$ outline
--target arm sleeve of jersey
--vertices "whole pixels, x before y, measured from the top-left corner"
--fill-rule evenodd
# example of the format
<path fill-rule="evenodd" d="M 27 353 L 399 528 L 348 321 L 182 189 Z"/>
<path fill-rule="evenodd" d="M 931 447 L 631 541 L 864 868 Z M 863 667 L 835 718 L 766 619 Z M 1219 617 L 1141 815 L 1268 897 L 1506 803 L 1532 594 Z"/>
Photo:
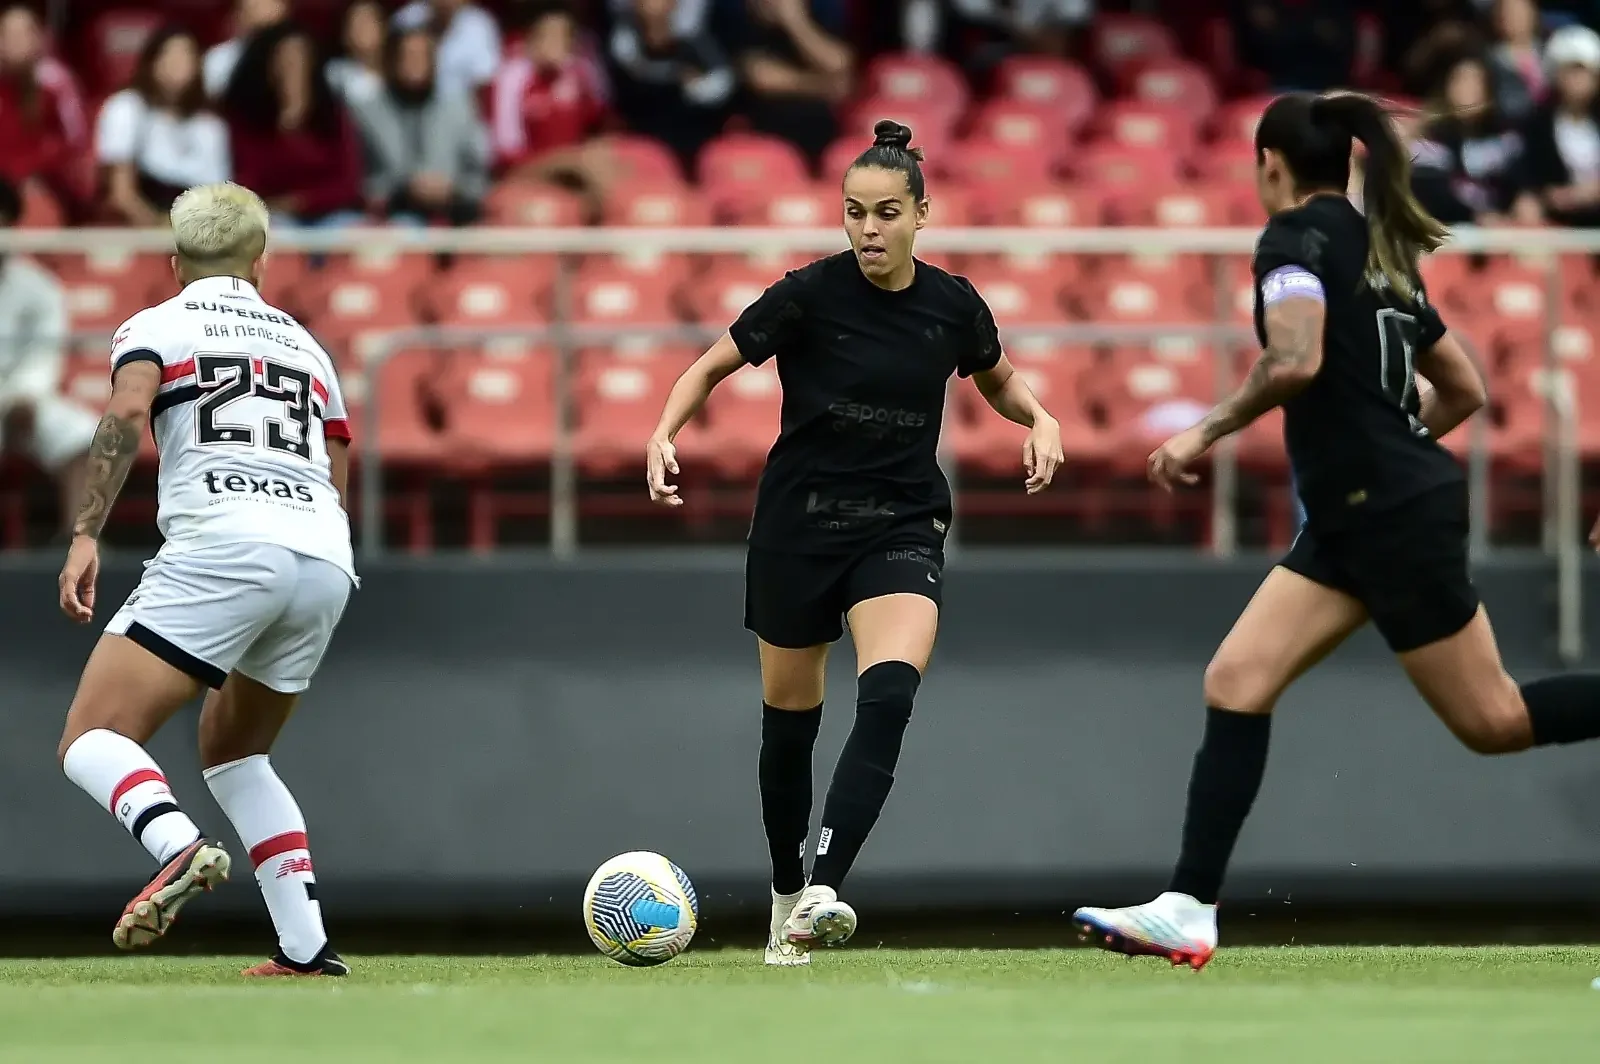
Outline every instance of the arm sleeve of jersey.
<path fill-rule="evenodd" d="M 1268 276 L 1285 267 L 1297 267 L 1303 272 L 1319 278 L 1322 270 L 1322 249 L 1324 241 L 1320 232 L 1291 220 L 1275 219 L 1266 226 L 1258 240 L 1253 262 L 1254 276 L 1258 287 Z"/>
<path fill-rule="evenodd" d="M 327 394 L 323 400 L 323 430 L 325 439 L 337 439 L 350 442 L 352 438 L 349 417 L 337 371 L 330 358 L 328 364 L 331 371 L 326 383 Z"/>
<path fill-rule="evenodd" d="M 1417 316 L 1419 328 L 1418 344 L 1421 350 L 1427 350 L 1437 344 L 1444 336 L 1447 331 L 1447 327 L 1437 308 L 1428 297 L 1424 289 L 1419 287 L 1417 301 Z"/>
<path fill-rule="evenodd" d="M 110 355 L 110 370 L 112 375 L 125 366 L 140 361 L 152 362 L 165 371 L 166 361 L 153 330 L 149 326 L 145 314 L 139 314 L 125 322 L 114 335 Z"/>
<path fill-rule="evenodd" d="M 743 311 L 728 331 L 743 360 L 753 366 L 760 366 L 771 358 L 785 353 L 791 349 L 799 335 L 805 318 L 804 297 L 807 286 L 807 272 L 803 270 L 790 272 L 769 287 Z"/>
<path fill-rule="evenodd" d="M 1002 351 L 997 326 L 992 313 L 986 302 L 969 281 L 963 278 L 959 282 L 970 296 L 971 314 L 970 333 L 958 359 L 957 372 L 959 376 L 965 378 L 994 368 L 998 364 Z"/>

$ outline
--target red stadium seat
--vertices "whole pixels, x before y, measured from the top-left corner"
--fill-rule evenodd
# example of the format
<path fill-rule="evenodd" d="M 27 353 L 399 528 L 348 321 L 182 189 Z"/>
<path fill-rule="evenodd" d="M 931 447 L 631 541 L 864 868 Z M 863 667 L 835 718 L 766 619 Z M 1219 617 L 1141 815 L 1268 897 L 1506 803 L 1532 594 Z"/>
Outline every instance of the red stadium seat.
<path fill-rule="evenodd" d="M 966 109 L 969 94 L 966 80 L 960 69 L 948 60 L 935 56 L 903 54 L 881 55 L 871 62 L 866 72 L 865 87 L 868 93 L 886 100 L 919 105 L 943 112 L 952 120 Z"/>
<path fill-rule="evenodd" d="M 961 182 L 977 195 L 996 194 L 999 190 L 1022 183 L 1037 185 L 1048 180 L 1052 172 L 1052 153 L 1044 148 L 1009 147 L 980 141 L 968 141 L 963 143 L 953 156 L 948 169 L 952 178 Z"/>
<path fill-rule="evenodd" d="M 971 131 L 974 140 L 1007 148 L 1042 153 L 1048 158 L 1051 169 L 1058 168 L 1070 147 L 1069 134 L 1059 119 L 1059 114 L 1048 105 L 1037 105 L 1005 100 L 995 100 L 984 105 L 974 118 Z"/>
<path fill-rule="evenodd" d="M 759 194 L 740 198 L 730 205 L 729 218 L 737 224 L 783 228 L 817 228 L 834 226 L 840 224 L 843 208 L 839 188 L 833 184 L 801 183 L 790 185 L 782 184 L 763 189 Z"/>
<path fill-rule="evenodd" d="M 518 181 L 506 181 L 495 186 L 486 197 L 484 208 L 486 220 L 492 225 L 527 226 L 545 228 L 574 226 L 582 223 L 584 210 L 583 202 L 576 194 L 554 186 Z"/>
<path fill-rule="evenodd" d="M 1098 66 L 1109 73 L 1123 86 L 1129 85 L 1139 69 L 1152 61 L 1170 59 L 1180 54 L 1173 32 L 1159 20 L 1146 16 L 1106 12 L 1099 15 L 1094 24 L 1091 46 L 1092 53 Z"/>
<path fill-rule="evenodd" d="M 405 350 L 384 361 L 377 373 L 378 388 L 377 423 L 373 425 L 370 406 L 363 401 L 358 376 L 341 378 L 350 410 L 355 435 L 359 440 L 375 442 L 385 464 L 415 465 L 433 462 L 445 456 L 445 440 L 430 424 L 426 414 L 427 406 L 436 399 L 434 392 L 443 364 L 443 355 L 430 351 Z"/>
<path fill-rule="evenodd" d="M 1190 156 L 1190 163 L 1197 177 L 1203 182 L 1240 185 L 1249 188 L 1254 196 L 1254 184 L 1257 167 L 1253 145 L 1244 142 L 1228 141 L 1217 141 L 1200 147 Z"/>
<path fill-rule="evenodd" d="M 543 288 L 537 275 L 529 271 L 507 268 L 507 264 L 481 259 L 459 263 L 432 282 L 422 294 L 422 300 L 431 318 L 441 325 L 455 327 L 497 327 L 524 325 L 542 325 L 547 319 Z"/>
<path fill-rule="evenodd" d="M 1184 323 L 1214 320 L 1215 310 L 1204 262 L 1195 256 L 1159 254 L 1131 255 L 1102 260 L 1091 281 L 1078 287 L 1074 294 L 1081 315 L 1087 320 L 1132 323 Z"/>
<path fill-rule="evenodd" d="M 302 291 L 308 315 L 319 339 L 337 357 L 362 361 L 372 353 L 376 333 L 416 327 L 419 321 L 415 282 L 403 275 L 377 274 L 367 276 L 343 274 L 330 265 L 319 277 L 303 286 Z"/>
<path fill-rule="evenodd" d="M 573 323 L 582 326 L 619 326 L 637 324 L 676 325 L 681 319 L 674 306 L 672 288 L 660 278 L 621 269 L 612 264 L 597 262 L 584 267 L 580 272 L 573 287 Z"/>
<path fill-rule="evenodd" d="M 1068 61 L 1045 56 L 1015 55 L 1002 60 L 995 73 L 997 97 L 1033 105 L 1051 106 L 1057 109 L 1062 127 L 1075 133 L 1083 128 L 1096 107 L 1098 96 L 1092 80 L 1082 68 Z"/>
<path fill-rule="evenodd" d="M 630 357 L 608 349 L 583 353 L 576 382 L 577 430 L 573 441 L 577 460 L 585 475 L 608 478 L 638 469 L 641 455 L 640 443 L 654 428 L 671 387 L 696 356 L 692 351 L 675 348 L 646 357 Z M 696 439 L 702 427 L 692 422 L 677 439 L 686 455 L 695 453 Z"/>
<path fill-rule="evenodd" d="M 856 155 L 873 144 L 875 125 L 881 120 L 892 120 L 912 129 L 912 146 L 923 148 L 928 157 L 928 167 L 936 171 L 941 169 L 953 137 L 956 115 L 944 109 L 924 103 L 875 96 L 866 98 L 849 106 L 841 127 L 844 131 L 843 142 L 854 145 Z M 834 177 L 834 172 L 830 171 L 823 176 Z"/>
<path fill-rule="evenodd" d="M 1214 83 L 1205 69 L 1197 64 L 1179 59 L 1158 59 L 1141 66 L 1133 79 L 1133 97 L 1142 102 L 1184 110 L 1197 122 L 1202 122 L 1209 118 L 1217 105 L 1217 93 Z"/>
<path fill-rule="evenodd" d="M 1062 324 L 1068 318 L 1059 297 L 1059 278 L 1051 273 L 1024 273 L 1009 271 L 984 271 L 971 274 L 970 280 L 991 309 L 997 323 L 1003 327 L 1009 325 Z"/>
<path fill-rule="evenodd" d="M 1117 221 L 1125 224 L 1151 225 L 1162 228 L 1189 228 L 1263 225 L 1265 221 L 1253 186 L 1236 185 L 1225 186 L 1192 186 L 1161 191 L 1149 198 L 1136 194 L 1119 197 Z"/>
<path fill-rule="evenodd" d="M 1042 229 L 1095 227 L 1102 224 L 1105 204 L 1103 195 L 1094 190 L 1051 183 L 1022 190 L 1012 197 L 994 204 L 998 211 L 986 219 L 994 224 Z"/>
<path fill-rule="evenodd" d="M 1218 142 L 1251 145 L 1253 150 L 1256 127 L 1265 108 L 1273 100 L 1272 96 L 1255 96 L 1232 101 L 1224 105 L 1216 114 L 1214 120 L 1214 132 Z"/>
<path fill-rule="evenodd" d="M 1061 424 L 1063 450 L 1069 462 L 1099 461 L 1107 455 L 1109 438 L 1090 423 L 1078 387 L 1091 358 L 1088 353 L 1077 349 L 1036 350 L 1035 357 L 1023 358 L 1013 348 L 1012 359 L 1023 378 Z M 951 415 L 945 424 L 945 437 L 962 468 L 985 476 L 1022 478 L 1021 447 L 1027 431 L 995 415 L 971 386 L 957 383 Z"/>
<path fill-rule="evenodd" d="M 650 137 L 630 134 L 608 136 L 605 143 L 613 179 L 619 184 L 666 186 L 683 184 L 684 176 L 677 157 L 666 145 Z"/>
<path fill-rule="evenodd" d="M 710 205 L 698 191 L 682 186 L 636 182 L 611 189 L 606 198 L 605 219 L 608 225 L 647 227 L 694 227 L 712 224 Z"/>
<path fill-rule="evenodd" d="M 1174 106 L 1136 101 L 1117 101 L 1102 108 L 1095 121 L 1105 143 L 1146 151 L 1159 150 L 1184 157 L 1193 149 L 1200 126 L 1190 112 Z"/>
<path fill-rule="evenodd" d="M 553 447 L 555 415 L 553 379 L 554 361 L 550 351 L 527 350 L 512 354 L 455 351 L 448 357 L 440 389 L 446 405 L 445 428 L 453 459 L 476 463 L 517 464 L 545 461 Z"/>
<path fill-rule="evenodd" d="M 696 165 L 701 185 L 715 194 L 729 190 L 758 190 L 775 184 L 804 182 L 810 178 L 804 158 L 792 143 L 775 137 L 746 133 L 726 134 L 711 141 L 701 151 Z"/>
<path fill-rule="evenodd" d="M 1119 189 L 1136 188 L 1150 189 L 1175 187 L 1182 183 L 1179 176 L 1180 159 L 1167 149 L 1138 149 L 1103 143 L 1088 146 L 1075 153 L 1072 167 L 1079 178 L 1110 193 Z"/>
<path fill-rule="evenodd" d="M 698 460 L 707 460 L 726 477 L 746 476 L 759 466 L 777 435 L 780 425 L 781 389 L 775 360 L 770 360 L 759 367 L 745 366 L 728 378 L 706 404 L 707 432 L 685 452 Z M 703 454 L 696 449 L 702 445 L 711 453 Z"/>
<path fill-rule="evenodd" d="M 175 293 L 176 288 L 167 260 L 157 255 L 114 253 L 90 253 L 83 256 L 64 257 L 56 268 L 64 290 L 70 327 L 77 332 L 110 332 L 133 314 Z"/>
<path fill-rule="evenodd" d="M 695 319 L 705 324 L 721 327 L 731 323 L 775 281 L 783 275 L 782 270 L 756 268 L 749 266 L 728 266 L 713 271 L 689 289 L 688 298 Z"/>

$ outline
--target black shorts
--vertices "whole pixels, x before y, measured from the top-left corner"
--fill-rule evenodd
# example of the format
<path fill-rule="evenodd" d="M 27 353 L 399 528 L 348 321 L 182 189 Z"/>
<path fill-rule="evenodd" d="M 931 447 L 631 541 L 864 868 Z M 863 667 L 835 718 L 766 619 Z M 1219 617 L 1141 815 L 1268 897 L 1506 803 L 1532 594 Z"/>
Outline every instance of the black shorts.
<path fill-rule="evenodd" d="M 1319 584 L 1344 592 L 1364 604 L 1375 627 L 1396 654 L 1417 649 L 1460 632 L 1474 617 L 1481 601 L 1470 578 L 1467 544 L 1469 523 L 1467 489 L 1464 484 L 1452 484 L 1431 490 L 1353 528 L 1319 536 L 1305 528 L 1279 565 Z"/>
<path fill-rule="evenodd" d="M 745 627 L 772 646 L 796 649 L 831 643 L 842 637 L 844 616 L 854 605 L 872 598 L 899 593 L 917 594 L 942 604 L 944 554 L 941 546 L 924 537 L 902 539 L 891 537 L 870 549 L 856 554 L 828 555 L 797 554 L 750 546 L 747 557 L 745 593 Z"/>

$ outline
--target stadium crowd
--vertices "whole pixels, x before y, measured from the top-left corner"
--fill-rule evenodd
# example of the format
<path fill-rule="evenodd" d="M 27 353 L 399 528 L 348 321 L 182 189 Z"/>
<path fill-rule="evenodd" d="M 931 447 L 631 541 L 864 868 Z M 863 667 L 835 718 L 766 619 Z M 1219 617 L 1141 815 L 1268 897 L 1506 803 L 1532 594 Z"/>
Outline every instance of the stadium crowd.
<path fill-rule="evenodd" d="M 50 8 L 65 17 L 47 25 L 33 6 L 0 1 L 0 183 L 4 225 L 159 225 L 178 191 L 229 178 L 263 194 L 278 226 L 555 224 L 832 226 L 839 178 L 879 117 L 907 121 L 928 153 L 937 225 L 1259 225 L 1251 134 L 1267 94 L 1287 89 L 1372 88 L 1414 105 L 1409 121 L 1419 198 L 1452 225 L 1600 225 L 1600 1 L 1426 0 L 1400 5 L 1354 0 L 1251 0 L 1130 4 L 1096 0 L 514 0 L 482 6 L 463 0 L 238 0 L 224 22 L 201 0 L 91 0 Z M 60 256 L 0 270 L 0 334 L 35 337 L 0 349 L 0 447 L 23 451 L 71 486 L 85 418 L 42 417 L 38 392 L 94 404 L 105 386 L 98 353 L 77 387 L 69 338 L 42 343 L 56 320 L 82 338 L 156 299 L 165 276 L 121 264 L 110 274 Z M 361 328 L 548 321 L 554 265 L 530 260 L 515 275 L 423 265 L 377 280 L 378 298 L 342 298 L 328 271 L 286 255 L 270 274 L 270 298 L 303 317 L 343 360 Z M 1027 271 L 963 261 L 1002 324 L 1210 318 L 1236 300 L 1190 263 L 1103 268 L 1057 258 Z M 1114 375 L 1038 360 L 1029 372 L 1055 376 L 1072 455 L 1099 461 L 1193 416 L 1215 393 L 1211 362 L 1134 351 Z M 687 262 L 659 261 L 635 279 L 594 261 L 578 283 L 579 319 L 725 325 L 788 259 L 711 277 Z M 1477 268 L 1430 282 L 1460 322 L 1484 313 L 1487 279 L 1536 293 L 1521 320 L 1485 321 L 1481 335 L 1492 378 L 1517 381 L 1496 404 L 1496 446 L 1536 454 L 1542 402 L 1519 377 L 1533 356 L 1541 281 Z M 579 368 L 578 446 L 586 471 L 602 479 L 632 468 L 635 441 L 616 453 L 616 425 L 657 403 L 673 369 L 595 360 Z M 554 416 L 547 368 L 501 363 L 455 390 L 485 439 L 510 424 L 483 396 L 520 404 L 519 435 L 495 443 L 521 461 L 548 458 Z M 755 388 L 711 412 L 704 450 L 732 480 L 747 474 L 771 438 L 771 396 Z M 386 367 L 404 400 L 386 404 L 384 418 L 407 418 L 390 453 L 441 448 L 434 396 L 418 400 L 402 359 Z M 964 466 L 1009 469 L 1013 443 L 960 418 L 951 435 Z M 1587 261 L 1570 273 L 1571 308 L 1600 306 L 1600 279 Z M 19 543 L 24 521 L 0 489 L 0 543 Z M 1248 445 L 1282 466 L 1274 420 Z M 1243 284 L 1242 263 L 1228 262 L 1230 285 Z M 49 294 L 53 269 L 68 289 Z"/>

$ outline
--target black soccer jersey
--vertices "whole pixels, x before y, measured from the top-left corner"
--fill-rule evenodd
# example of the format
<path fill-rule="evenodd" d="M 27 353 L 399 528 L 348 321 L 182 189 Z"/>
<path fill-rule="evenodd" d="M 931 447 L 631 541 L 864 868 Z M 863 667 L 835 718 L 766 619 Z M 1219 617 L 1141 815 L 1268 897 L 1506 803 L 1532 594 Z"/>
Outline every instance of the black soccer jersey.
<path fill-rule="evenodd" d="M 1367 220 L 1344 196 L 1326 195 L 1274 216 L 1261 234 L 1254 257 L 1256 332 L 1265 346 L 1264 306 L 1287 287 L 1320 292 L 1326 308 L 1322 367 L 1308 387 L 1285 404 L 1285 444 L 1310 527 L 1338 528 L 1394 506 L 1428 490 L 1463 479 L 1461 467 L 1417 419 L 1420 405 L 1414 370 L 1415 354 L 1433 347 L 1445 334 L 1445 325 L 1418 282 L 1416 302 L 1408 302 L 1366 274 L 1369 239 Z"/>
<path fill-rule="evenodd" d="M 965 377 L 995 367 L 1001 354 L 997 331 L 990 309 L 967 280 L 918 261 L 912 285 L 901 291 L 882 290 L 863 275 L 852 253 L 846 251 L 793 271 L 767 289 L 729 329 L 743 360 L 757 366 L 775 356 L 782 390 L 781 428 L 761 476 L 749 542 L 768 548 L 806 553 L 851 552 L 889 533 L 922 526 L 937 541 L 951 520 L 951 494 L 936 455 L 948 380 L 953 372 Z"/>

